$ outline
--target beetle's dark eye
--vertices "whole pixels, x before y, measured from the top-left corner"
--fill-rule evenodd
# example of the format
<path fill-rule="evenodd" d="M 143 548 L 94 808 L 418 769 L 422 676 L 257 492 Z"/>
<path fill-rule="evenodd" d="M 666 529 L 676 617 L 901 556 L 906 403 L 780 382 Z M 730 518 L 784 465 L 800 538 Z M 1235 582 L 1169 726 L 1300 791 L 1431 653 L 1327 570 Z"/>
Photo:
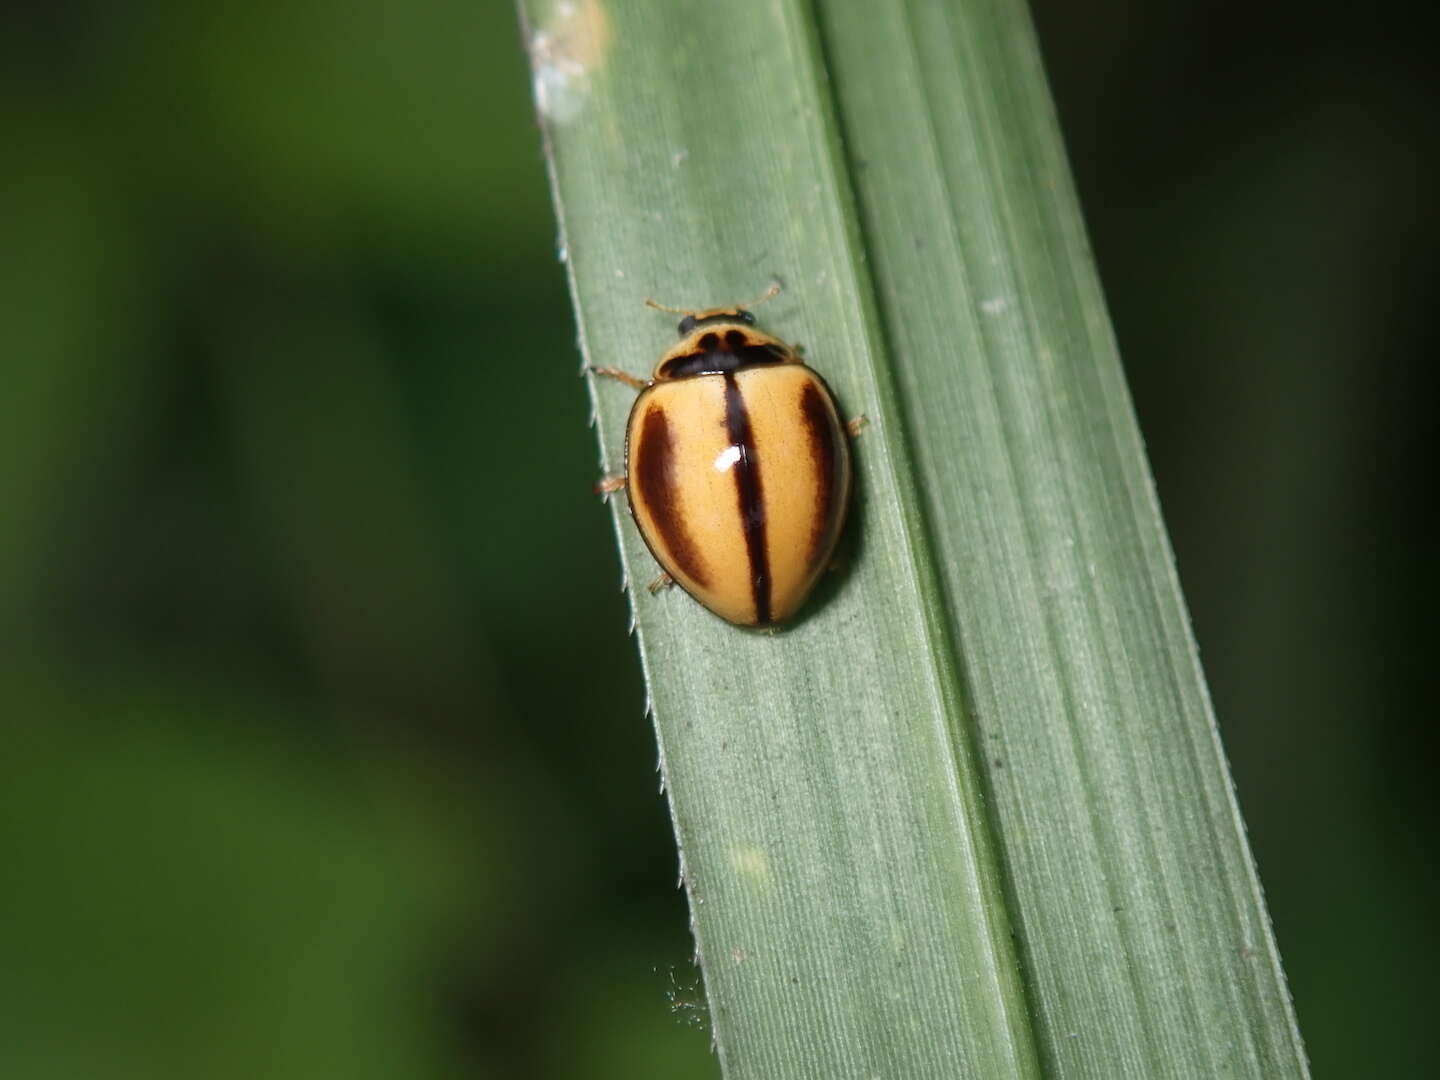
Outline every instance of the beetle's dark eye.
<path fill-rule="evenodd" d="M 719 337 L 713 332 L 702 336 L 698 344 L 702 349 L 709 350 L 715 349 L 719 343 Z"/>
<path fill-rule="evenodd" d="M 683 337 L 690 333 L 695 328 L 697 320 L 694 315 L 686 315 L 678 325 L 678 332 L 679 336 Z"/>
<path fill-rule="evenodd" d="M 748 324 L 754 324 L 755 318 L 752 313 L 746 310 L 740 309 L 735 312 L 735 317 L 740 320 Z"/>
<path fill-rule="evenodd" d="M 747 337 L 743 332 L 733 329 L 725 333 L 725 340 L 727 344 L 732 350 L 741 348 L 747 343 Z"/>

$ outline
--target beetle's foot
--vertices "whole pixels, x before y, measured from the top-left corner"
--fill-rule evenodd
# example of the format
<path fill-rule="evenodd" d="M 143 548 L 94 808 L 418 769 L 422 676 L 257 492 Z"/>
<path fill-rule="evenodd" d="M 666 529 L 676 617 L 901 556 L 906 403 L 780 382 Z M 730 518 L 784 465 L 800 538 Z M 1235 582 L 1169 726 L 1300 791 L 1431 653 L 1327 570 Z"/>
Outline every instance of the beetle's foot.
<path fill-rule="evenodd" d="M 628 478 L 624 475 L 606 477 L 596 484 L 594 490 L 596 494 L 607 495 L 623 489 L 626 485 Z"/>
<path fill-rule="evenodd" d="M 673 578 L 668 572 L 662 572 L 660 575 L 650 582 L 647 588 L 651 595 L 655 595 L 665 589 L 672 587 L 675 583 Z"/>
<path fill-rule="evenodd" d="M 603 367 L 598 367 L 587 365 L 586 370 L 594 375 L 611 378 L 624 383 L 637 390 L 643 390 L 649 385 L 648 381 L 617 368 Z"/>
<path fill-rule="evenodd" d="M 846 425 L 846 429 L 850 437 L 854 438 L 859 436 L 862 431 L 869 423 L 868 418 L 862 414 L 851 419 Z"/>

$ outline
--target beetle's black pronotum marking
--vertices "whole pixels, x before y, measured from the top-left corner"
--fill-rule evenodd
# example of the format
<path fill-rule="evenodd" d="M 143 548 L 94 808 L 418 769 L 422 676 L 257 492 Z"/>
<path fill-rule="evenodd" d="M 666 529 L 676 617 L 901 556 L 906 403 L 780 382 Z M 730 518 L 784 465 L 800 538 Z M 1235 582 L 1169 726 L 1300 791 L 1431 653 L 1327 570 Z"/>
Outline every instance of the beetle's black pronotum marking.
<path fill-rule="evenodd" d="M 807 382 L 801 395 L 800 406 L 807 432 L 809 445 L 817 476 L 815 515 L 809 547 L 809 559 L 813 561 L 821 557 L 827 544 L 832 524 L 832 509 L 838 486 L 836 433 L 831 418 L 831 411 L 818 386 L 813 382 Z"/>
<path fill-rule="evenodd" d="M 757 364 L 782 362 L 783 357 L 772 348 L 764 345 L 745 345 L 737 349 L 717 348 L 697 352 L 684 356 L 674 358 L 663 366 L 661 378 L 679 378 L 692 375 L 729 373 L 743 367 Z"/>
<path fill-rule="evenodd" d="M 759 464 L 747 409 L 733 373 L 724 373 L 725 386 L 725 420 L 728 437 L 732 446 L 738 449 L 738 457 L 732 468 L 736 480 L 739 508 L 750 567 L 757 624 L 768 624 L 771 619 L 771 580 L 766 541 L 766 518 Z"/>
<path fill-rule="evenodd" d="M 733 329 L 726 332 L 723 342 L 717 334 L 712 332 L 702 335 L 697 343 L 698 347 L 695 351 L 670 358 L 657 370 L 656 377 L 669 379 L 708 374 L 722 374 L 755 364 L 779 363 L 787 359 L 788 355 L 783 349 L 774 345 L 753 342 L 744 331 Z"/>
<path fill-rule="evenodd" d="M 708 586 L 706 569 L 686 528 L 681 508 L 677 505 L 674 446 L 669 424 L 663 408 L 651 403 L 645 414 L 636 459 L 630 465 L 644 504 L 651 515 L 663 541 L 676 566 L 699 585 Z"/>

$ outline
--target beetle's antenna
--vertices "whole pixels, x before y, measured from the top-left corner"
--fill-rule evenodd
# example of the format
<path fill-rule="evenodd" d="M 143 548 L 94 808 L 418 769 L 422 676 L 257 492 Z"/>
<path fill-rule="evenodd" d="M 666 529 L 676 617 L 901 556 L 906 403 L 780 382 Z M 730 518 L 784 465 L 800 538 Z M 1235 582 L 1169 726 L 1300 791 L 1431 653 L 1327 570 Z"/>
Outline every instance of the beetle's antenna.
<path fill-rule="evenodd" d="M 764 293 L 752 300 L 736 305 L 739 309 L 749 309 L 769 300 L 783 291 L 783 283 L 780 278 L 774 277 Z"/>
<path fill-rule="evenodd" d="M 712 312 L 747 310 L 776 296 L 783 290 L 783 282 L 776 276 L 763 294 L 751 300 L 721 308 L 708 309 Z M 645 303 L 648 307 L 684 316 L 699 316 L 709 313 L 698 309 L 684 309 L 662 304 L 651 298 L 646 298 Z"/>
<path fill-rule="evenodd" d="M 689 309 L 682 309 L 669 306 L 658 302 L 652 298 L 646 298 L 644 302 L 646 306 L 675 314 L 684 315 L 691 315 L 696 313 Z"/>

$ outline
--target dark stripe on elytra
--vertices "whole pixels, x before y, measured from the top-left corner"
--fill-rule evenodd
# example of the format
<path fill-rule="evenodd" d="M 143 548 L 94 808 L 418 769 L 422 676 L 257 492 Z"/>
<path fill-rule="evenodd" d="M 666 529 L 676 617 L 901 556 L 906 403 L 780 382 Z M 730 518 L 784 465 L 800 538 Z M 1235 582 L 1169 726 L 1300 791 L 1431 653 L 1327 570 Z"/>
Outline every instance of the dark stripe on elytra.
<path fill-rule="evenodd" d="M 733 373 L 726 372 L 725 377 L 725 423 L 730 444 L 738 449 L 739 455 L 732 469 L 736 479 L 739 508 L 749 561 L 757 624 L 770 623 L 772 587 L 766 540 L 766 518 L 759 462 L 747 409 Z"/>
<path fill-rule="evenodd" d="M 678 504 L 674 444 L 668 420 L 663 407 L 653 404 L 646 410 L 636 461 L 632 464 L 642 501 L 676 567 L 700 586 L 709 586 L 706 569 L 686 528 L 682 510 Z"/>
<path fill-rule="evenodd" d="M 816 472 L 815 515 L 811 534 L 807 561 L 812 564 L 823 555 L 831 525 L 837 482 L 836 468 L 837 458 L 836 434 L 832 419 L 832 412 L 822 392 L 814 382 L 807 382 L 801 394 L 800 407 L 806 427 L 812 460 Z"/>

